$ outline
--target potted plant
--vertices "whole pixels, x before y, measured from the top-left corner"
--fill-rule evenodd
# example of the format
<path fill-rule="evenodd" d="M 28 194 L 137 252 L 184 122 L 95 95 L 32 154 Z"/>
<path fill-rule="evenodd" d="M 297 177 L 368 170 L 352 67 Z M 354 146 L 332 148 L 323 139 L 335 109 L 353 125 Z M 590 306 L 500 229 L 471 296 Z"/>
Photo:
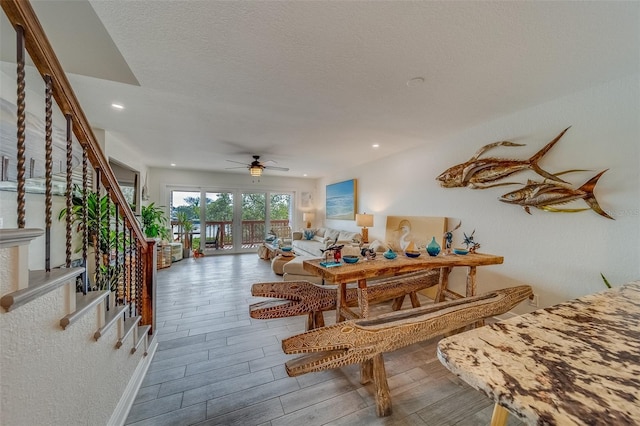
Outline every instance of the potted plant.
<path fill-rule="evenodd" d="M 148 238 L 159 238 L 163 240 L 170 240 L 169 232 L 166 227 L 167 221 L 164 211 L 161 207 L 155 206 L 155 202 L 141 208 L 141 216 L 142 228 Z"/>
<path fill-rule="evenodd" d="M 127 244 L 125 240 L 127 239 L 126 233 L 122 231 L 116 233 L 112 227 L 120 218 L 116 217 L 115 205 L 110 200 L 107 194 L 101 197 L 95 191 L 87 191 L 86 198 L 86 215 L 83 206 L 83 189 L 75 184 L 72 197 L 72 207 L 69 212 L 66 207 L 59 212 L 58 220 L 64 220 L 69 214 L 77 232 L 81 232 L 83 223 L 87 225 L 88 246 L 101 257 L 102 261 L 99 270 L 95 272 L 95 262 L 87 262 L 89 276 L 94 276 L 94 284 L 91 289 L 96 290 L 110 289 L 114 287 L 112 282 L 116 282 L 122 274 L 122 268 L 115 268 L 111 261 L 115 252 L 123 251 Z M 81 250 L 81 246 L 75 249 L 76 253 Z"/>
<path fill-rule="evenodd" d="M 183 257 L 187 258 L 191 256 L 192 240 L 192 235 L 194 228 L 193 222 L 188 218 L 187 212 L 179 212 L 176 216 L 178 227 L 179 225 L 179 231 L 180 239 L 183 245 Z"/>

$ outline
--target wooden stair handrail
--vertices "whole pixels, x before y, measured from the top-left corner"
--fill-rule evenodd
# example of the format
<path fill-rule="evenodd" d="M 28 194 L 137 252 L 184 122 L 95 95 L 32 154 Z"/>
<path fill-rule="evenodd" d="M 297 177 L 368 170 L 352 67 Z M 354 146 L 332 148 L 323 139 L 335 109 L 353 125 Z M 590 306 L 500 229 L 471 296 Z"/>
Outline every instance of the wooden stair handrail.
<path fill-rule="evenodd" d="M 52 93 L 55 100 L 62 113 L 73 118 L 73 131 L 78 141 L 87 152 L 88 158 L 95 168 L 99 168 L 103 184 L 108 190 L 110 197 L 120 205 L 128 208 L 122 208 L 121 212 L 128 222 L 141 246 L 142 252 L 146 253 L 148 247 L 145 236 L 119 187 L 117 180 L 102 151 L 61 65 L 29 1 L 25 0 L 2 0 L 1 4 L 5 14 L 14 27 L 21 26 L 25 31 L 25 47 L 31 59 L 41 75 L 49 75 L 53 82 Z"/>

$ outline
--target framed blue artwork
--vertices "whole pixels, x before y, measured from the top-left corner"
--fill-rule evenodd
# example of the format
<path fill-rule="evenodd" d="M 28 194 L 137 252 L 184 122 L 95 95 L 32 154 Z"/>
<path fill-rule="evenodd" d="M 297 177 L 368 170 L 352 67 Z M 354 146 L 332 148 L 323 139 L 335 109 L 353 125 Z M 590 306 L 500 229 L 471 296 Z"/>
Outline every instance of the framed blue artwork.
<path fill-rule="evenodd" d="M 326 186 L 326 219 L 351 220 L 355 220 L 355 216 L 357 208 L 357 184 L 356 179 L 349 180 L 332 184 Z"/>

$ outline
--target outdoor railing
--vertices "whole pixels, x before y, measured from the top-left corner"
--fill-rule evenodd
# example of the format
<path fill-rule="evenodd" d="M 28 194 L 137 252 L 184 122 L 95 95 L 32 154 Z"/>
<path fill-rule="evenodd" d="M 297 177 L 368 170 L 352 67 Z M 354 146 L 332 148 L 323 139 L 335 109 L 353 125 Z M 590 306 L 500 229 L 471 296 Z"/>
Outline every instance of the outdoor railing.
<path fill-rule="evenodd" d="M 205 221 L 204 246 L 202 240 L 202 229 L 200 226 L 193 234 L 193 239 L 200 239 L 200 248 L 215 249 L 222 249 L 233 245 L 233 235 L 232 228 L 233 222 L 229 221 Z M 260 245 L 264 241 L 269 229 L 266 225 L 264 220 L 243 220 L 241 223 L 241 243 L 243 247 Z M 288 226 L 290 220 L 285 219 L 281 220 L 270 220 L 270 228 L 276 228 Z M 174 239 L 180 239 L 178 222 L 173 220 L 171 224 L 173 231 Z"/>

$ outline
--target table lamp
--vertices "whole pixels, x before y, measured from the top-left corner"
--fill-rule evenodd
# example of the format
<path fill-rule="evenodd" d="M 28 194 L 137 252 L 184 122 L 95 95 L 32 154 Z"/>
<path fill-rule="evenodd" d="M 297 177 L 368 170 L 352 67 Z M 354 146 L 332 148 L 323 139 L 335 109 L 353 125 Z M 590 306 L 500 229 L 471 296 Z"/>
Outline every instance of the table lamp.
<path fill-rule="evenodd" d="M 373 227 L 373 220 L 374 216 L 371 214 L 362 213 L 364 214 L 356 214 L 356 225 L 362 227 L 362 233 L 363 243 L 368 243 L 368 231 L 367 227 Z"/>
<path fill-rule="evenodd" d="M 306 223 L 306 228 L 311 228 L 311 220 L 313 220 L 314 216 L 314 214 L 310 212 L 304 212 L 303 215 L 303 221 L 307 222 Z"/>

